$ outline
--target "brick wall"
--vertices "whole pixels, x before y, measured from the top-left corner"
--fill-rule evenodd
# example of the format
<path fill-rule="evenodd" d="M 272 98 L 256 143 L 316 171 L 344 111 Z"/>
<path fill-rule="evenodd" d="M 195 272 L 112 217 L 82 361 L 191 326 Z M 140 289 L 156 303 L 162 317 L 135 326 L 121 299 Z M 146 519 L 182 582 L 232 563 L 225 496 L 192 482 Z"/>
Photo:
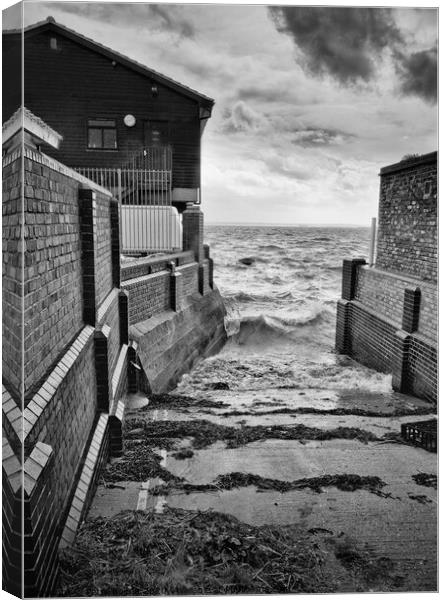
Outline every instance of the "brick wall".
<path fill-rule="evenodd" d="M 3 432 L 14 455 L 3 462 L 3 475 L 10 478 L 11 459 L 17 461 L 21 451 L 20 439 L 24 439 L 25 463 L 19 467 L 17 490 L 7 484 L 2 516 L 8 535 L 3 539 L 7 558 L 5 580 L 10 582 L 16 579 L 17 555 L 13 526 L 15 512 L 23 510 L 27 534 L 25 548 L 25 593 L 29 596 L 51 594 L 56 580 L 58 545 L 67 514 L 71 523 L 75 514 L 80 519 L 91 496 L 94 479 L 87 471 L 95 472 L 106 456 L 108 445 L 108 428 L 101 438 L 102 448 L 88 449 L 101 408 L 107 418 L 114 401 L 125 394 L 127 383 L 127 341 L 122 340 L 128 330 L 126 303 L 121 301 L 118 285 L 120 278 L 119 254 L 115 250 L 119 224 L 110 212 L 115 206 L 110 194 L 58 162 L 26 146 L 23 154 L 7 155 L 3 163 L 5 197 L 3 231 L 5 252 L 3 270 L 8 292 L 4 297 L 3 324 L 4 334 L 3 372 L 5 383 L 3 398 Z M 24 302 L 25 336 L 25 404 L 22 412 L 17 406 L 23 400 L 19 387 L 17 359 L 21 344 L 20 328 L 22 298 Z M 22 207 L 19 201 L 20 166 L 24 159 L 24 211 L 23 232 L 25 243 L 22 254 L 19 221 Z M 105 380 L 108 396 L 105 406 L 99 405 L 99 388 Z M 19 286 L 22 255 L 24 259 L 24 287 Z M 105 345 L 98 344 L 95 337 L 106 329 Z M 100 363 L 97 350 L 103 351 L 107 361 Z M 76 496 L 76 505 L 71 504 L 75 488 L 82 501 Z M 83 465 L 84 458 L 91 455 L 95 457 Z M 86 483 L 77 482 L 83 473 Z M 22 468 L 24 472 L 24 490 L 22 486 Z"/>
<path fill-rule="evenodd" d="M 414 394 L 433 402 L 437 402 L 437 284 L 412 279 L 360 265 L 351 270 L 350 265 L 352 261 L 344 261 L 343 280 L 343 297 L 337 304 L 336 343 L 337 351 L 351 356 L 367 366 L 392 375 L 392 384 L 395 390 Z"/>
<path fill-rule="evenodd" d="M 82 327 L 82 282 L 78 195 L 79 182 L 40 161 L 41 157 L 38 153 L 26 150 L 24 165 L 25 187 L 24 235 L 26 244 L 24 273 L 25 333 L 25 395 L 44 374 L 61 351 Z"/>
<path fill-rule="evenodd" d="M 392 364 L 394 352 L 394 336 L 397 329 L 395 325 L 387 320 L 380 319 L 376 313 L 364 308 L 358 303 L 353 303 L 349 309 L 348 324 L 348 329 L 349 333 L 347 343 L 347 349 L 349 354 L 365 365 L 382 372 L 388 373 L 392 372 Z"/>
<path fill-rule="evenodd" d="M 187 251 L 185 252 L 175 253 L 167 256 L 144 258 L 130 260 L 126 259 L 122 265 L 121 274 L 122 281 L 127 280 L 134 279 L 142 276 L 147 275 L 167 269 L 170 262 L 174 261 L 177 267 L 194 262 L 194 256 L 192 251 Z"/>
<path fill-rule="evenodd" d="M 417 331 L 433 341 L 437 342 L 437 288 L 436 284 L 407 277 L 393 274 L 365 266 L 359 268 L 357 273 L 355 299 L 365 306 L 378 313 L 394 323 L 400 329 L 402 325 L 404 292 L 406 288 L 415 287 L 420 288 L 420 306 L 418 327 Z"/>
<path fill-rule="evenodd" d="M 198 291 L 198 271 L 197 264 L 193 263 L 177 270 L 182 274 L 182 291 L 184 298 Z"/>
<path fill-rule="evenodd" d="M 67 490 L 71 489 L 76 472 L 78 468 L 95 418 L 97 407 L 94 362 L 94 345 L 92 335 L 80 355 L 58 387 L 54 395 L 37 420 L 31 434 L 28 438 L 29 450 L 39 441 L 48 444 L 53 448 L 55 459 L 54 466 L 50 477 L 52 483 L 51 494 L 55 501 L 54 510 L 60 515 L 66 507 L 67 498 Z"/>
<path fill-rule="evenodd" d="M 343 265 L 342 297 L 337 306 L 336 349 L 375 369 L 392 374 L 392 385 L 396 390 L 415 394 L 433 402 L 437 401 L 437 204 L 437 152 L 408 159 L 381 169 L 376 267 L 372 268 L 364 265 L 362 260 L 345 260 Z"/>
<path fill-rule="evenodd" d="M 413 335 L 411 339 L 408 360 L 407 382 L 406 387 L 417 395 L 433 402 L 437 402 L 437 347 L 429 344 L 427 340 L 418 335 Z"/>
<path fill-rule="evenodd" d="M 425 280 L 437 282 L 437 153 L 435 152 L 383 168 L 381 174 L 376 267 Z"/>
<path fill-rule="evenodd" d="M 2 272 L 3 306 L 2 335 L 2 364 L 3 374 L 15 396 L 19 397 L 22 383 L 21 377 L 23 360 L 22 351 L 22 324 L 21 320 L 22 306 L 22 290 L 21 285 L 22 275 L 21 230 L 19 222 L 19 215 L 22 209 L 22 181 L 21 172 L 22 158 L 18 151 L 3 160 L 2 231 L 3 235 Z"/>
<path fill-rule="evenodd" d="M 101 304 L 113 287 L 113 279 L 111 253 L 111 224 L 110 201 L 108 197 L 96 191 L 95 198 L 93 203 L 94 211 L 95 233 L 94 238 L 95 272 L 96 300 L 98 304 Z"/>
<path fill-rule="evenodd" d="M 149 275 L 144 275 L 131 279 L 126 279 L 128 266 L 124 268 L 126 272 L 122 276 L 122 287 L 129 293 L 129 321 L 130 325 L 136 324 L 164 311 L 171 309 L 175 310 L 172 295 L 173 289 L 171 270 L 166 267 L 167 263 L 163 263 L 163 270 L 156 271 Z M 199 266 L 197 262 L 188 263 L 189 256 L 185 256 L 186 260 L 184 265 L 176 268 L 175 272 L 180 278 L 180 285 L 177 299 L 177 308 L 185 303 L 188 297 L 199 292 Z M 204 275 L 203 288 L 203 293 L 209 293 L 212 289 L 209 282 L 209 261 L 205 260 L 203 264 Z M 130 273 L 139 273 L 143 267 L 139 268 L 136 264 L 130 267 Z M 146 262 L 142 260 L 142 265 Z"/>
<path fill-rule="evenodd" d="M 123 282 L 122 286 L 129 293 L 129 321 L 130 325 L 146 320 L 155 314 L 170 309 L 170 273 L 166 271 L 159 272 L 161 273 L 144 276 Z"/>

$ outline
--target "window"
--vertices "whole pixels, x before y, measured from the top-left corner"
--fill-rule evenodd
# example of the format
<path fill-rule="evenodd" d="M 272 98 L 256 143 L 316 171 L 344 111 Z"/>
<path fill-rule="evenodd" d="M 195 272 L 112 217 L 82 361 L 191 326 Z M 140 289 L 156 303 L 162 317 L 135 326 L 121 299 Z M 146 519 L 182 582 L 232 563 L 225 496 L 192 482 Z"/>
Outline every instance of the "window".
<path fill-rule="evenodd" d="M 117 139 L 116 124 L 115 120 L 107 119 L 90 119 L 88 122 L 88 149 L 98 149 L 113 150 L 117 149 Z"/>

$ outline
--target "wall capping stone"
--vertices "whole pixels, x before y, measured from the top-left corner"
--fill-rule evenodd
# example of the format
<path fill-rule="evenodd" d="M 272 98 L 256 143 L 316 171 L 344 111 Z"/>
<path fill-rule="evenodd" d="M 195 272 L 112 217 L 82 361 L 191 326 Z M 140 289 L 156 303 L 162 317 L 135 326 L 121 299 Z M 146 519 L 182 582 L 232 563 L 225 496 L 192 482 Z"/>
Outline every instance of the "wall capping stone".
<path fill-rule="evenodd" d="M 94 328 L 90 326 L 85 326 L 75 340 L 68 348 L 36 393 L 32 397 L 30 401 L 22 413 L 18 407 L 13 408 L 7 402 L 8 409 L 4 414 L 8 424 L 12 427 L 21 443 L 25 443 L 35 424 L 47 408 L 61 383 L 92 337 L 94 333 Z"/>
<path fill-rule="evenodd" d="M 59 544 L 59 549 L 65 548 L 73 543 L 79 526 L 89 503 L 93 490 L 93 483 L 101 462 L 100 457 L 103 452 L 103 448 L 106 437 L 109 416 L 103 412 L 99 418 L 93 435 L 74 495 Z"/>
<path fill-rule="evenodd" d="M 114 400 L 122 377 L 125 372 L 125 363 L 127 355 L 128 345 L 124 344 L 121 348 L 115 368 L 113 375 L 111 384 L 112 390 L 112 400 Z"/>
<path fill-rule="evenodd" d="M 436 151 L 416 157 L 412 157 L 411 159 L 404 160 L 394 164 L 381 168 L 379 175 L 382 176 L 396 172 L 413 168 L 421 165 L 428 164 L 432 164 L 437 162 L 437 151 Z"/>
<path fill-rule="evenodd" d="M 24 150 L 24 157 L 43 165 L 51 169 L 56 172 L 75 180 L 87 188 L 93 189 L 108 197 L 113 198 L 112 193 L 107 189 L 88 179 L 79 173 L 56 160 L 41 152 L 25 147 Z"/>
<path fill-rule="evenodd" d="M 113 288 L 97 310 L 97 324 L 100 325 L 104 320 L 113 303 L 119 295 L 120 291 L 118 288 Z"/>

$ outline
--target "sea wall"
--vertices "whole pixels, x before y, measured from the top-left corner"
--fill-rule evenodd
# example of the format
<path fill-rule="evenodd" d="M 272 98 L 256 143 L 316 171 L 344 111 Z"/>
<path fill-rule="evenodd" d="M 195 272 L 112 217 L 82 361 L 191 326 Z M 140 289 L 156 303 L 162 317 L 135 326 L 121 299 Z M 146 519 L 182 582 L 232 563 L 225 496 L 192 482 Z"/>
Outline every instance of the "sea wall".
<path fill-rule="evenodd" d="M 119 238 L 116 202 L 107 191 L 93 184 L 56 161 L 27 146 L 5 157 L 3 164 L 7 189 L 6 220 L 3 225 L 4 242 L 12 260 L 4 268 L 9 279 L 23 277 L 23 284 L 15 293 L 23 303 L 25 329 L 20 332 L 21 314 L 16 308 L 15 296 L 4 295 L 3 331 L 19 333 L 6 336 L 3 358 L 3 442 L 6 449 L 3 460 L 4 501 L 3 521 L 9 534 L 4 542 L 5 565 L 3 575 L 6 589 L 31 596 L 52 594 L 57 574 L 57 556 L 60 540 L 72 538 L 87 508 L 96 477 L 106 456 L 107 435 L 94 435 L 101 413 L 112 415 L 113 406 L 125 392 L 127 343 L 121 336 L 119 321 L 127 319 L 127 311 L 122 310 L 115 276 L 119 271 L 119 257 L 114 248 Z M 21 555 L 20 537 L 11 507 L 23 507 L 25 533 L 24 590 L 19 590 L 18 583 L 21 579 L 21 562 L 13 559 Z M 86 492 L 72 507 L 75 489 L 85 470 L 84 461 L 95 436 L 98 451 L 89 463 Z M 24 345 L 22 379 L 18 381 L 10 358 L 20 355 L 22 341 Z M 20 215 L 23 219 L 22 246 L 16 248 L 15 231 L 11 233 L 11 224 L 18 221 Z M 22 200 L 14 202 L 17 186 L 24 190 Z M 16 465 L 24 474 L 24 486 L 16 477 Z M 19 256 L 22 262 L 15 268 Z"/>
<path fill-rule="evenodd" d="M 129 335 L 144 373 L 144 385 L 146 390 L 153 393 L 160 393 L 172 389 L 184 373 L 190 370 L 197 360 L 215 353 L 222 347 L 226 340 L 226 334 L 224 325 L 225 309 L 220 295 L 213 282 L 213 262 L 210 256 L 208 246 L 202 245 L 202 265 L 195 261 L 195 253 L 191 250 L 160 258 L 142 259 L 129 263 L 122 267 L 122 288 L 127 292 L 129 300 Z"/>
<path fill-rule="evenodd" d="M 122 430 L 128 393 L 139 390 L 165 392 L 201 357 L 216 352 L 225 341 L 223 301 L 213 283 L 213 263 L 203 242 L 203 215 L 197 207 L 189 207 L 184 223 L 185 251 L 175 255 L 121 262 L 119 243 L 119 206 L 109 192 L 35 149 L 26 146 L 4 156 L 4 254 L 3 272 L 6 283 L 3 314 L 3 511 L 3 580 L 6 591 L 27 597 L 52 595 L 58 572 L 58 550 L 72 543 L 91 501 L 100 472 L 109 456 L 122 453 Z M 23 305 L 25 329 L 21 329 Z M 23 574 L 25 587 L 20 589 Z M 23 565 L 22 538 L 25 552 Z M 21 349 L 24 342 L 24 364 Z"/>
<path fill-rule="evenodd" d="M 378 229 L 377 259 L 374 267 L 370 267 L 361 259 L 345 260 L 343 265 L 342 286 L 342 297 L 337 306 L 336 349 L 375 369 L 392 374 L 392 385 L 395 390 L 416 395 L 432 402 L 437 403 L 437 308 L 438 296 L 436 280 L 437 266 L 437 223 L 436 152 L 381 169 L 381 190 Z"/>

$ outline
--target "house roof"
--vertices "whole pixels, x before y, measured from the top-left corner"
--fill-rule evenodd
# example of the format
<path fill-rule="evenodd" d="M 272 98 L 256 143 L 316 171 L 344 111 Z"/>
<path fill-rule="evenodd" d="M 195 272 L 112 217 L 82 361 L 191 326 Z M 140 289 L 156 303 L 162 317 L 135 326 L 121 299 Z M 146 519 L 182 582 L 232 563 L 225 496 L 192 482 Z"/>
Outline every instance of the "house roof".
<path fill-rule="evenodd" d="M 59 33 L 91 50 L 109 58 L 151 79 L 172 89 L 185 96 L 197 101 L 203 107 L 209 110 L 211 115 L 211 110 L 214 104 L 214 100 L 209 97 L 162 74 L 132 59 L 56 22 L 53 17 L 49 16 L 46 20 L 38 22 L 22 29 L 4 30 L 2 35 L 16 35 L 24 33 L 30 35 L 44 31 L 52 31 Z"/>

